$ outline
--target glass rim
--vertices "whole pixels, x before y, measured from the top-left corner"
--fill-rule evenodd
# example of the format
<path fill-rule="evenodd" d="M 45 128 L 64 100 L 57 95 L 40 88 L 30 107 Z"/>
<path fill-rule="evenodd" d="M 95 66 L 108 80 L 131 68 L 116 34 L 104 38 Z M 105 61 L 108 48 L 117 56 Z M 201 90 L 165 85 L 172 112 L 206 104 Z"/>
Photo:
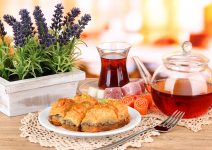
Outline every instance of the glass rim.
<path fill-rule="evenodd" d="M 133 46 L 130 44 L 130 43 L 122 41 L 113 41 L 109 42 L 103 42 L 97 45 L 96 47 L 97 49 L 106 50 L 117 50 L 124 49 L 122 50 L 126 49 L 124 50 L 129 49 Z M 121 48 L 116 47 L 114 48 L 104 48 L 104 45 L 114 45 L 112 44 L 119 45 L 121 44 L 123 47 Z"/>

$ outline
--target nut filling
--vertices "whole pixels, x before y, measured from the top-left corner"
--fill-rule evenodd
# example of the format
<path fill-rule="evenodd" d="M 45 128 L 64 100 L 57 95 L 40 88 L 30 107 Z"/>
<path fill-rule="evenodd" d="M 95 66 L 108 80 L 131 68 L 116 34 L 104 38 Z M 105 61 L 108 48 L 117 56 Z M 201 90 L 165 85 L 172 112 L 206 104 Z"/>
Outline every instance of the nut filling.
<path fill-rule="evenodd" d="M 70 121 L 68 120 L 63 120 L 62 124 L 68 125 L 76 127 L 78 127 Z"/>
<path fill-rule="evenodd" d="M 95 127 L 103 126 L 107 126 L 116 124 L 118 122 L 113 122 L 109 121 L 111 122 L 99 123 L 95 124 L 87 122 L 86 123 L 82 123 L 81 125 L 90 126 L 97 126 Z"/>

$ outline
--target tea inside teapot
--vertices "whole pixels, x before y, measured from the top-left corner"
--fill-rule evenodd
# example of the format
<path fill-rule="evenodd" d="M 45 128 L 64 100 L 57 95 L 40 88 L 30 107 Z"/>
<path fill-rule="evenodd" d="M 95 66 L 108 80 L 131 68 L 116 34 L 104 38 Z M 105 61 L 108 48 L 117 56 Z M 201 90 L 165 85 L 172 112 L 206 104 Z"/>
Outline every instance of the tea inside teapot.
<path fill-rule="evenodd" d="M 185 79 L 179 79 L 171 80 L 173 79 L 168 79 L 166 80 L 160 80 L 153 84 L 152 83 L 152 88 L 151 90 L 152 96 L 157 107 L 164 113 L 168 115 L 171 115 L 173 111 L 178 110 L 184 111 L 185 113 L 184 119 L 185 118 L 192 118 L 197 117 L 207 112 L 212 103 L 211 101 L 212 99 L 212 84 L 210 83 L 205 83 L 193 80 Z M 169 82 L 171 81 L 172 83 Z"/>

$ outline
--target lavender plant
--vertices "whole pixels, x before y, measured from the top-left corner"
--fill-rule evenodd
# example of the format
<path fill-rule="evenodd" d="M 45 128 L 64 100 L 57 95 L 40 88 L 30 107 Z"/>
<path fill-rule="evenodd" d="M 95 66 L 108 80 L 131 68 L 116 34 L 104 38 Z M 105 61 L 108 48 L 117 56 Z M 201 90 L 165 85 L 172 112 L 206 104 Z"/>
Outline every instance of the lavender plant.
<path fill-rule="evenodd" d="M 79 20 L 76 20 L 79 16 L 81 12 L 79 8 L 74 8 L 69 11 L 64 17 L 63 12 L 64 7 L 60 4 L 56 4 L 53 16 L 52 21 L 50 28 L 48 28 L 44 15 L 40 7 L 36 6 L 33 12 L 34 17 L 37 30 L 35 32 L 30 14 L 26 9 L 21 9 L 19 12 L 20 17 L 20 21 L 9 15 L 4 15 L 4 20 L 12 27 L 14 34 L 13 40 L 15 45 L 11 48 L 14 50 L 12 56 L 9 52 L 10 47 L 7 45 L 2 46 L 0 43 L 0 75 L 6 79 L 10 80 L 14 80 L 23 79 L 47 75 L 63 72 L 67 72 L 72 70 L 79 55 L 81 54 L 78 45 L 84 43 L 80 38 L 81 34 L 90 20 L 91 20 L 91 16 L 87 14 L 83 15 Z M 3 40 L 6 34 L 3 24 L 0 20 L 0 38 Z"/>
<path fill-rule="evenodd" d="M 63 7 L 60 6 L 62 5 L 56 5 L 55 13 L 53 17 L 57 16 L 57 19 L 53 19 L 53 24 L 55 20 L 59 20 L 60 22 L 59 22 L 62 27 L 57 26 L 56 30 L 53 28 L 54 32 L 56 31 L 56 34 L 55 32 L 57 43 L 53 45 L 55 46 L 50 47 L 48 58 L 49 62 L 49 66 L 54 73 L 64 72 L 71 71 L 73 67 L 75 62 L 80 54 L 82 54 L 78 50 L 77 45 L 83 43 L 80 39 L 80 35 L 85 27 L 84 23 L 88 24 L 88 23 L 91 19 L 90 15 L 85 15 L 88 17 L 81 17 L 81 18 L 77 23 L 76 19 L 80 14 L 81 12 L 79 8 L 74 8 L 70 10 L 64 18 L 63 23 L 61 25 L 61 19 L 62 15 L 61 14 Z M 83 22 L 84 24 L 81 23 Z"/>

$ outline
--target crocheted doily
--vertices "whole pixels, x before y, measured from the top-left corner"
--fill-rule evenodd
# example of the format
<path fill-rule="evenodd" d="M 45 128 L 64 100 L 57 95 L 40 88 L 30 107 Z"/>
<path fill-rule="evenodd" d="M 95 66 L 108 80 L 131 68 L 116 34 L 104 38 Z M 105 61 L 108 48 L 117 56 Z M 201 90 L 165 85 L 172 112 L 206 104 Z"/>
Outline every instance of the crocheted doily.
<path fill-rule="evenodd" d="M 38 117 L 38 113 L 30 113 L 25 116 L 21 121 L 22 126 L 20 127 L 21 135 L 19 136 L 23 137 L 28 138 L 29 141 L 34 143 L 38 143 L 42 146 L 47 147 L 54 147 L 58 150 L 71 150 L 69 149 L 78 150 L 88 150 L 96 148 L 101 147 L 104 145 L 110 144 L 112 141 L 116 141 L 132 134 L 132 133 L 152 127 L 158 124 L 164 119 L 166 118 L 164 115 L 157 111 L 154 111 L 142 118 L 142 120 L 140 124 L 132 130 L 127 132 L 108 137 L 96 138 L 78 138 L 63 136 L 48 130 L 43 127 L 39 124 Z M 210 111 L 206 114 L 205 115 L 198 118 L 192 119 L 182 119 L 179 123 L 178 125 L 186 127 L 191 130 L 195 132 L 201 130 L 202 125 L 210 124 L 212 120 L 212 109 L 210 109 Z M 159 132 L 155 131 L 150 131 L 143 135 L 137 137 L 123 145 L 118 147 L 114 148 L 114 150 L 123 150 L 127 148 L 128 146 L 135 147 L 141 147 L 142 143 L 149 142 L 153 142 L 152 136 L 160 135 Z"/>

